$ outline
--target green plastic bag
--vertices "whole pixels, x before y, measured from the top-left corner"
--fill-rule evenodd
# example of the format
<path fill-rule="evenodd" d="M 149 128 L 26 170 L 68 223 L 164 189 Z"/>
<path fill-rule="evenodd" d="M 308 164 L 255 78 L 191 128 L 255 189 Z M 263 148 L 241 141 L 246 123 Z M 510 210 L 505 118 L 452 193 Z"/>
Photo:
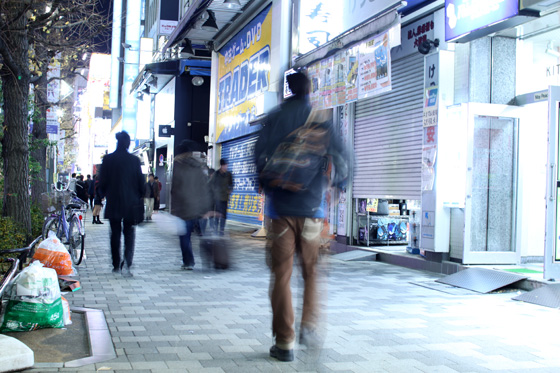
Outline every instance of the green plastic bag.
<path fill-rule="evenodd" d="M 36 261 L 17 275 L 9 292 L 9 298 L 0 330 L 2 332 L 30 331 L 43 328 L 60 328 L 64 327 L 63 309 L 57 275 L 55 269 L 45 268 L 40 262 Z"/>

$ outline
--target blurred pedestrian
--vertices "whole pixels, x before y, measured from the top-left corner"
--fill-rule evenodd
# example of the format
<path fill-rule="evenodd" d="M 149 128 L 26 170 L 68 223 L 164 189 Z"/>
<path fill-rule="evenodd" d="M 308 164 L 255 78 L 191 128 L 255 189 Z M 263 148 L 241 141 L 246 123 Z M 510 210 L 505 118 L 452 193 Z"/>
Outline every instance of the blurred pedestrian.
<path fill-rule="evenodd" d="M 133 277 L 130 268 L 133 262 L 135 233 L 135 225 L 143 220 L 143 212 L 144 206 L 142 198 L 144 194 L 144 181 L 139 158 L 127 152 L 130 145 L 130 137 L 127 132 L 123 131 L 116 134 L 117 142 L 117 148 L 114 152 L 103 157 L 99 178 L 100 195 L 106 198 L 105 218 L 109 219 L 111 230 L 111 246 L 113 269 L 114 274 L 122 271 L 124 277 Z M 122 262 L 120 253 L 121 231 L 124 235 L 124 258 Z"/>
<path fill-rule="evenodd" d="M 222 236 L 224 233 L 227 215 L 227 208 L 229 197 L 233 189 L 233 178 L 231 172 L 228 171 L 228 161 L 222 158 L 220 161 L 220 168 L 212 174 L 209 182 L 214 200 L 214 210 L 217 214 L 215 220 L 214 227 Z"/>
<path fill-rule="evenodd" d="M 87 202 L 89 198 L 88 193 L 88 186 L 84 179 L 83 175 L 79 175 L 77 178 L 75 189 L 76 195 L 78 199 L 82 200 L 87 206 Z"/>
<path fill-rule="evenodd" d="M 72 173 L 68 185 L 68 190 L 73 191 L 71 192 L 76 192 L 76 184 L 77 180 L 76 177 L 76 173 Z"/>
<path fill-rule="evenodd" d="M 87 188 L 89 200 L 89 204 L 92 210 L 94 209 L 95 188 L 95 182 L 96 176 L 95 174 L 92 180 L 91 175 L 87 175 L 87 179 L 86 182 L 88 186 L 88 190 Z"/>
<path fill-rule="evenodd" d="M 100 221 L 100 214 L 103 207 L 103 198 L 100 192 L 98 177 L 94 176 L 93 187 L 94 202 L 93 215 L 93 224 L 104 224 L 104 223 Z"/>
<path fill-rule="evenodd" d="M 207 177 L 204 171 L 204 165 L 192 156 L 192 152 L 196 150 L 196 143 L 190 140 L 184 140 L 176 150 L 176 154 L 173 166 L 173 176 L 171 190 L 171 214 L 184 220 L 185 228 L 185 233 L 180 236 L 180 245 L 182 254 L 183 264 L 181 268 L 187 270 L 193 270 L 195 263 L 192 247 L 191 236 L 197 221 L 210 210 L 211 206 L 210 195 L 207 186 Z"/>
<path fill-rule="evenodd" d="M 154 180 L 158 187 L 157 190 L 158 191 L 157 196 L 154 201 L 154 211 L 158 211 L 160 208 L 160 200 L 162 187 L 162 183 L 159 180 L 158 176 L 156 176 L 155 175 Z"/>
<path fill-rule="evenodd" d="M 294 315 L 290 285 L 294 255 L 299 254 L 304 282 L 303 307 L 299 343 L 311 348 L 320 347 L 319 326 L 320 316 L 318 286 L 318 268 L 320 241 L 324 214 L 322 203 L 327 184 L 326 166 L 329 155 L 336 161 L 335 168 L 339 173 L 339 177 L 345 177 L 346 164 L 339 163 L 345 159 L 343 148 L 334 133 L 332 125 L 332 111 L 312 111 L 308 97 L 311 81 L 302 73 L 295 73 L 287 77 L 289 87 L 294 95 L 268 114 L 256 145 L 255 152 L 257 167 L 267 198 L 266 202 L 274 212 L 270 225 L 269 239 L 271 276 L 270 295 L 273 317 L 272 326 L 275 343 L 270 350 L 270 356 L 282 361 L 291 361 L 295 358 L 293 350 L 295 345 Z"/>
<path fill-rule="evenodd" d="M 155 200 L 159 197 L 159 185 L 155 181 L 154 176 L 151 172 L 148 177 L 148 181 L 145 185 L 144 197 L 146 208 L 146 220 L 152 220 L 152 215 L 154 208 L 154 204 Z"/>

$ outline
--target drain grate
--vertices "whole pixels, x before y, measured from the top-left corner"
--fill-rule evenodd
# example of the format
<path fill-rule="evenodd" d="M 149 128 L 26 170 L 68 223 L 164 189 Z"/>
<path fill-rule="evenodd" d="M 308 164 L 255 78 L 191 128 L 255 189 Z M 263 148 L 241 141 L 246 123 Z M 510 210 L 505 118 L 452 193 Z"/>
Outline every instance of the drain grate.
<path fill-rule="evenodd" d="M 550 285 L 546 285 L 526 293 L 524 293 L 511 299 L 515 300 L 530 303 L 552 308 L 560 308 L 560 284 L 552 284 Z"/>
<path fill-rule="evenodd" d="M 522 280 L 526 279 L 526 276 L 499 271 L 480 268 L 469 268 L 464 270 L 437 280 L 437 282 L 475 291 L 481 293 L 488 293 Z"/>

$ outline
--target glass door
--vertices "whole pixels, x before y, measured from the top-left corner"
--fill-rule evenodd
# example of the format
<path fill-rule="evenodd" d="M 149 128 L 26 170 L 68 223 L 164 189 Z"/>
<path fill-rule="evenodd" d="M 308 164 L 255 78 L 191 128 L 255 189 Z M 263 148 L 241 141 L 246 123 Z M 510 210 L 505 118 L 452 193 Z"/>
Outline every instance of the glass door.
<path fill-rule="evenodd" d="M 547 195 L 546 199 L 547 203 L 546 222 L 545 256 L 544 263 L 544 279 L 560 279 L 560 219 L 558 219 L 560 212 L 560 167 L 557 166 L 560 162 L 560 154 L 558 150 L 560 147 L 560 124 L 559 120 L 560 100 L 560 87 L 550 87 L 548 96 L 549 108 L 549 129 L 548 158 Z"/>
<path fill-rule="evenodd" d="M 467 172 L 467 194 L 465 204 L 465 244 L 463 256 L 463 264 L 512 264 L 517 262 L 516 238 L 517 234 L 517 200 L 519 140 L 520 109 L 510 106 L 486 104 L 469 104 L 469 110 Z"/>

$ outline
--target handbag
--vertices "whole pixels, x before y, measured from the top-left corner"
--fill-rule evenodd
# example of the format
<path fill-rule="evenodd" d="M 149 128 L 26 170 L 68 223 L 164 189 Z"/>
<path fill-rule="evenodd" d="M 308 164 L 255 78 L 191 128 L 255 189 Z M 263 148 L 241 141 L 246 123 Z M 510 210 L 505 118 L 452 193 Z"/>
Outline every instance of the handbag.
<path fill-rule="evenodd" d="M 329 144 L 329 128 L 323 124 L 330 118 L 327 110 L 318 111 L 312 110 L 303 126 L 293 131 L 279 144 L 259 175 L 259 179 L 262 185 L 270 189 L 282 189 L 297 193 L 307 190 L 317 174 L 325 170 L 328 162 L 327 155 Z"/>
<path fill-rule="evenodd" d="M 142 222 L 144 221 L 144 200 L 145 199 L 141 198 L 134 203 L 132 207 L 133 209 L 133 225 L 137 225 Z"/>

